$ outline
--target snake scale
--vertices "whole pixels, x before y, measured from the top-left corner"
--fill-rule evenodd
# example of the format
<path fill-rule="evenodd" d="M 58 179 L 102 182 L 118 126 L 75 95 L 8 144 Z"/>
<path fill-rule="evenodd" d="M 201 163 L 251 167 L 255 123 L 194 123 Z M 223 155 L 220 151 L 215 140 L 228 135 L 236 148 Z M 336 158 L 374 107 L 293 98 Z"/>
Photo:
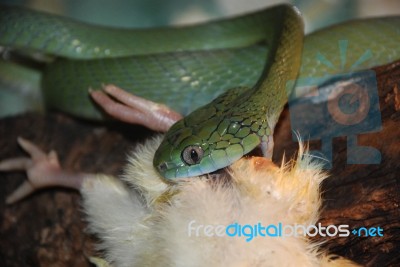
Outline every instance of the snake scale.
<path fill-rule="evenodd" d="M 55 60 L 48 64 L 42 75 L 42 88 L 47 106 L 89 119 L 102 119 L 102 113 L 91 101 L 87 92 L 87 88 L 100 88 L 102 84 L 114 84 L 134 94 L 171 107 L 186 116 L 169 130 L 154 159 L 155 168 L 167 179 L 193 176 L 208 173 L 227 166 L 260 145 L 265 153 L 270 152 L 274 126 L 287 99 L 287 82 L 306 77 L 323 77 L 338 73 L 361 70 L 392 62 L 400 58 L 400 18 L 395 17 L 355 20 L 325 28 L 304 37 L 302 19 L 297 10 L 290 5 L 280 5 L 241 16 L 187 26 L 144 29 L 121 29 L 91 25 L 53 15 L 17 7 L 5 6 L 0 7 L 0 45 L 22 51 L 39 52 L 54 56 Z M 346 61 L 338 51 L 338 42 L 346 41 Z M 330 64 L 324 64 L 321 56 L 328 57 Z"/>

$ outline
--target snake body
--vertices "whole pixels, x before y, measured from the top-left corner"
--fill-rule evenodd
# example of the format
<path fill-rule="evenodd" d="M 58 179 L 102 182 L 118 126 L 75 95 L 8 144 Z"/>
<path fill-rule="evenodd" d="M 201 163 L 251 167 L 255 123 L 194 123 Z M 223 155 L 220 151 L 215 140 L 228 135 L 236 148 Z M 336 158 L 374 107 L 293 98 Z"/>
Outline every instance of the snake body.
<path fill-rule="evenodd" d="M 360 70 L 392 62 L 400 58 L 400 18 L 396 17 L 358 20 L 336 25 L 306 36 L 303 43 L 301 18 L 291 6 L 282 5 L 242 16 L 201 24 L 181 27 L 138 30 L 109 28 L 90 25 L 52 15 L 16 7 L 0 7 L 0 45 L 21 50 L 37 51 L 58 57 L 44 69 L 42 80 L 43 92 L 47 105 L 85 118 L 102 119 L 102 114 L 91 102 L 87 93 L 87 88 L 100 88 L 102 84 L 112 83 L 139 96 L 165 104 L 188 116 L 171 128 L 155 156 L 154 164 L 163 176 L 169 179 L 192 176 L 210 172 L 228 165 L 261 143 L 267 146 L 275 123 L 287 99 L 285 89 L 286 83 L 299 77 L 325 77 L 337 73 Z M 346 40 L 346 61 L 339 52 L 338 43 Z"/>

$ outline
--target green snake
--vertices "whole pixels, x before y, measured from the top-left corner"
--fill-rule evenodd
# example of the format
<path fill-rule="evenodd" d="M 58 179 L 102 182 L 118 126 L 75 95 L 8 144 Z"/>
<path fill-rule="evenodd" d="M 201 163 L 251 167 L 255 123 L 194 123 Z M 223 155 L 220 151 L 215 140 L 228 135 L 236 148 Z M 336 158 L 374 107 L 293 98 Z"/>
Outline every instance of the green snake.
<path fill-rule="evenodd" d="M 16 7 L 0 7 L 0 45 L 27 52 L 39 52 L 54 56 L 55 60 L 48 64 L 42 74 L 42 88 L 47 106 L 89 119 L 101 119 L 104 115 L 91 101 L 87 92 L 87 88 L 100 88 L 102 84 L 112 83 L 134 94 L 171 107 L 186 116 L 170 128 L 154 157 L 154 166 L 166 179 L 194 176 L 212 172 L 227 166 L 260 145 L 264 153 L 268 153 L 272 146 L 272 132 L 296 78 L 328 77 L 333 74 L 366 69 L 400 59 L 400 18 L 394 17 L 357 20 L 333 26 L 308 35 L 304 39 L 302 19 L 296 9 L 288 5 L 280 5 L 267 9 L 241 16 L 188 26 L 145 29 L 120 29 L 90 25 L 48 14 Z M 346 41 L 347 56 L 345 61 L 339 52 L 338 42 Z"/>

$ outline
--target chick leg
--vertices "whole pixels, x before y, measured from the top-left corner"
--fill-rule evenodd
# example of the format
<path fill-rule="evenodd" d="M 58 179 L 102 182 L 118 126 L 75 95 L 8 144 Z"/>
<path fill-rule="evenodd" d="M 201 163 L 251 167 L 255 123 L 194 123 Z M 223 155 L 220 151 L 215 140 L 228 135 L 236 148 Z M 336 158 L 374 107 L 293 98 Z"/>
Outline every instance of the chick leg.
<path fill-rule="evenodd" d="M 26 197 L 36 191 L 43 188 L 57 186 L 71 188 L 79 190 L 81 188 L 84 177 L 93 176 L 93 174 L 75 173 L 64 171 L 60 166 L 56 152 L 52 151 L 47 154 L 32 143 L 20 137 L 18 139 L 19 145 L 31 156 L 29 157 L 17 158 L 5 160 L 0 162 L 0 171 L 26 171 L 28 179 L 11 194 L 6 199 L 6 204 L 12 204 Z"/>
<path fill-rule="evenodd" d="M 102 91 L 95 91 L 89 90 L 89 92 L 94 101 L 99 105 L 110 115 L 115 118 L 128 123 L 139 124 L 156 131 L 165 132 L 177 121 L 181 119 L 182 115 L 174 111 L 170 108 L 162 104 L 156 103 L 134 95 L 127 92 L 113 85 L 105 85 Z"/>

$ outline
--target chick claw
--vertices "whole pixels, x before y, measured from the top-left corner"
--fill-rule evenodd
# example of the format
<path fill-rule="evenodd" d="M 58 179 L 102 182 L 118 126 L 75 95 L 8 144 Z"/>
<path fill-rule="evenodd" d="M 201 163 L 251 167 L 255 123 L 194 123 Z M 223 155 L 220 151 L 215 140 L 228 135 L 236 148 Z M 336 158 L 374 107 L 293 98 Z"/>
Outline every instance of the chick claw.
<path fill-rule="evenodd" d="M 182 118 L 183 116 L 165 105 L 148 100 L 130 93 L 112 84 L 103 85 L 103 90 L 96 91 L 89 89 L 89 93 L 94 101 L 107 113 L 118 120 L 129 123 L 142 125 L 148 128 L 156 131 L 165 132 L 176 122 Z"/>
<path fill-rule="evenodd" d="M 5 160 L 0 162 L 0 171 L 25 171 L 28 179 L 21 185 L 10 195 L 6 199 L 6 204 L 12 204 L 28 196 L 37 190 L 48 187 L 59 186 L 71 188 L 79 190 L 86 174 L 79 174 L 69 173 L 61 169 L 58 157 L 55 151 L 51 151 L 47 154 L 32 143 L 20 137 L 17 140 L 19 144 L 31 157 L 22 157 Z"/>

